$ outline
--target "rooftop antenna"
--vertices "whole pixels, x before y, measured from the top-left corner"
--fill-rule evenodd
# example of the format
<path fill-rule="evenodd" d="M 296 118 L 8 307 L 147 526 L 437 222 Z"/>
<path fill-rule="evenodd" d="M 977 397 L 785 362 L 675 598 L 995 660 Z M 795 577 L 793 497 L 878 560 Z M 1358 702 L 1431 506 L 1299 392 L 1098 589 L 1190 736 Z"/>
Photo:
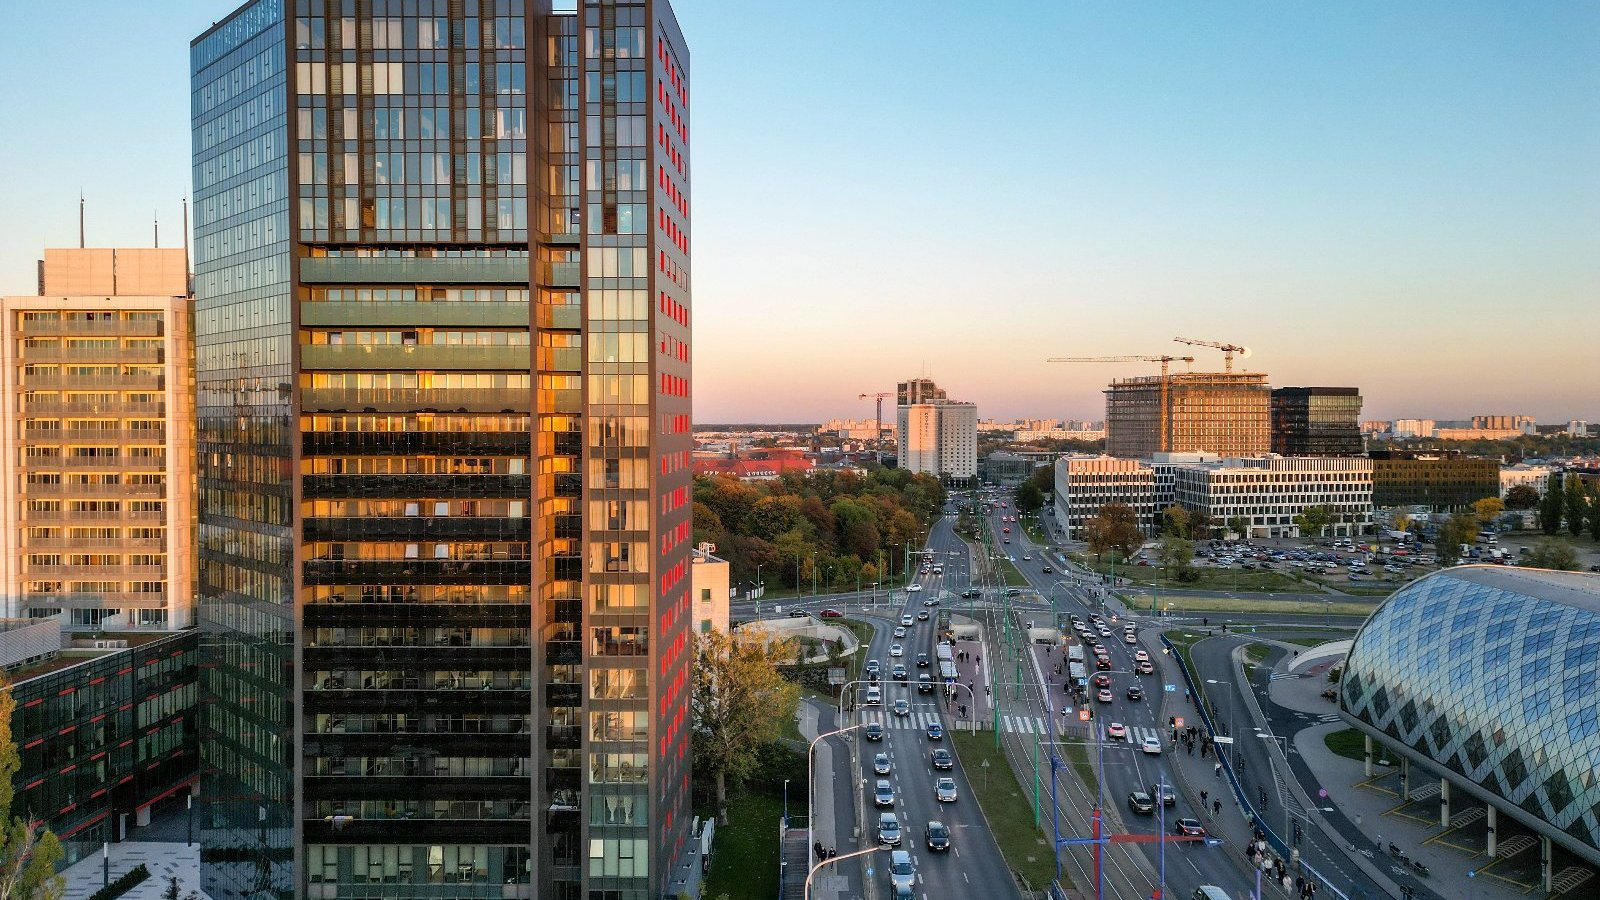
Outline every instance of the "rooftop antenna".
<path fill-rule="evenodd" d="M 80 250 L 86 246 L 85 241 L 84 199 L 83 191 L 80 189 L 79 231 L 80 233 Z"/>
<path fill-rule="evenodd" d="M 185 197 L 182 202 L 183 206 L 183 245 L 185 262 L 186 288 L 192 296 L 193 290 L 193 278 L 190 263 L 189 222 L 187 198 Z"/>
<path fill-rule="evenodd" d="M 154 247 L 159 249 L 159 216 L 158 211 L 153 211 L 154 246 Z"/>

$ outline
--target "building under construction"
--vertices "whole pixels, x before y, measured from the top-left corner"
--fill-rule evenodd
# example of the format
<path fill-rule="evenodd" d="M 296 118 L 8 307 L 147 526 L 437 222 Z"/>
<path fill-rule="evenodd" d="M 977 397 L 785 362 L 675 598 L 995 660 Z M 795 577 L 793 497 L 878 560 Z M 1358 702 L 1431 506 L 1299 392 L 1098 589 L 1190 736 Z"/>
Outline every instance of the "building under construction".
<path fill-rule="evenodd" d="M 1254 456 L 1271 452 L 1271 391 L 1264 373 L 1179 373 L 1114 380 L 1106 391 L 1106 453 L 1116 457 L 1143 458 L 1158 452 L 1210 452 L 1225 456 Z"/>

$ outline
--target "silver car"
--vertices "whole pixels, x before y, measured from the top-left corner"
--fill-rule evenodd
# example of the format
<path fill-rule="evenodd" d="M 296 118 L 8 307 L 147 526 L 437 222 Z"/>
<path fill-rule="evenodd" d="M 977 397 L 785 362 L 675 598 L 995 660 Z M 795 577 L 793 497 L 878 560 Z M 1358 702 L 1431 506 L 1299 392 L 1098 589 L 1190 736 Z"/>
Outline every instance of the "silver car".
<path fill-rule="evenodd" d="M 956 784 L 953 778 L 947 777 L 942 777 L 937 779 L 935 788 L 936 794 L 936 799 L 940 802 L 954 802 L 957 798 L 957 791 Z"/>
<path fill-rule="evenodd" d="M 888 753 L 875 753 L 873 766 L 875 774 L 880 775 L 887 775 L 891 774 L 892 766 Z"/>

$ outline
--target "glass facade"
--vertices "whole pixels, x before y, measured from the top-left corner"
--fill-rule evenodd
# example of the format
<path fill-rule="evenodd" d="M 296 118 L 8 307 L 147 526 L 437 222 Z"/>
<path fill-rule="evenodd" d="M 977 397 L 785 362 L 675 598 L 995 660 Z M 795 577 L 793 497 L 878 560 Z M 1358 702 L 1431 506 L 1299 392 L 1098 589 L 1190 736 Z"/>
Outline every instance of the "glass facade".
<path fill-rule="evenodd" d="M 1286 456 L 1359 456 L 1364 448 L 1359 426 L 1362 399 L 1357 388 L 1312 387 L 1308 388 L 1276 388 L 1271 393 L 1272 413 L 1272 452 Z"/>
<path fill-rule="evenodd" d="M 1448 510 L 1467 506 L 1479 499 L 1499 496 L 1499 478 L 1500 464 L 1498 460 L 1463 456 L 1459 450 L 1385 450 L 1369 452 L 1374 468 L 1373 474 L 1374 504 L 1381 507 L 1419 505 L 1438 510 Z"/>
<path fill-rule="evenodd" d="M 1271 449 L 1270 389 L 1264 375 L 1257 373 L 1180 373 L 1114 380 L 1106 392 L 1107 453 L 1120 458 L 1142 458 L 1158 452 L 1205 452 L 1228 456 L 1258 456 Z"/>
<path fill-rule="evenodd" d="M 1340 688 L 1341 707 L 1373 734 L 1451 774 L 1454 782 L 1491 795 L 1496 805 L 1593 862 L 1600 861 L 1600 652 L 1600 578 L 1577 574 L 1471 566 L 1446 570 L 1416 581 L 1397 592 L 1363 625 L 1350 650 Z"/>
<path fill-rule="evenodd" d="M 686 53 L 666 4 L 588 0 L 573 15 L 530 0 L 292 0 L 268 26 L 281 42 L 288 241 L 282 246 L 289 314 L 281 428 L 255 438 L 283 453 L 290 551 L 279 559 L 285 593 L 273 600 L 296 656 L 281 677 L 285 703 L 273 709 L 293 785 L 295 841 L 269 858 L 292 863 L 289 892 L 320 897 L 539 897 L 629 900 L 656 895 L 687 834 L 686 649 L 690 537 Z M 224 545 L 210 544 L 215 571 L 254 583 Z M 258 889 L 235 878 L 236 894 Z"/>

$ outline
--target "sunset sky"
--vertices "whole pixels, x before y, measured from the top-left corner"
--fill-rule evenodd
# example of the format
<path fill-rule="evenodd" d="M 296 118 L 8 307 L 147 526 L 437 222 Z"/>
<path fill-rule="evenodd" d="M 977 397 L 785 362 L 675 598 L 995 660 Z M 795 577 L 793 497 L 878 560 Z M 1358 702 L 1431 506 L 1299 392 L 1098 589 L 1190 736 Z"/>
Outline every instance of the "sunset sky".
<path fill-rule="evenodd" d="M 857 396 L 924 373 L 985 416 L 1100 417 L 1108 377 L 1155 373 L 1154 365 L 1047 365 L 1047 356 L 1182 353 L 1174 335 L 1242 342 L 1275 385 L 1358 385 L 1366 396 L 1365 418 L 1531 412 L 1547 422 L 1600 415 L 1600 3 L 1112 4 L 1010 0 L 992 4 L 680 0 L 676 5 L 691 47 L 695 408 L 698 421 L 805 421 L 873 413 Z M 32 293 L 40 248 L 76 244 L 78 190 L 89 196 L 89 244 L 147 246 L 159 211 L 164 245 L 179 244 L 180 201 L 189 191 L 187 41 L 232 8 L 230 2 L 93 2 L 18 6 L 0 36 L 0 178 L 0 293 Z M 1220 368 L 1220 354 L 1196 347 L 1197 368 Z"/>

